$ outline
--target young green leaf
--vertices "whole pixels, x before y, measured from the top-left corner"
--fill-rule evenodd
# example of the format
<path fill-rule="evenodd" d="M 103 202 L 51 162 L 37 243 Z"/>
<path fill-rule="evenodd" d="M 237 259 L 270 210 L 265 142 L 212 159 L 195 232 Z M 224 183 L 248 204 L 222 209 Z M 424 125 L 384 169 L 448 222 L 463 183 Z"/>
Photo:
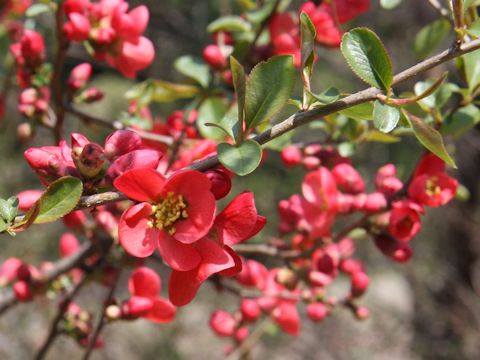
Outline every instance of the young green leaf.
<path fill-rule="evenodd" d="M 403 0 L 380 0 L 380 3 L 383 8 L 389 10 L 394 8 L 398 6 L 402 1 Z"/>
<path fill-rule="evenodd" d="M 29 221 L 30 217 L 34 216 L 33 223 L 38 224 L 53 222 L 71 212 L 76 206 L 81 196 L 83 189 L 83 185 L 80 179 L 73 177 L 67 176 L 59 179 L 50 184 L 39 200 L 35 204 L 25 216 L 23 222 Z"/>
<path fill-rule="evenodd" d="M 418 33 L 415 38 L 414 46 L 416 54 L 420 58 L 424 58 L 440 46 L 443 40 L 446 38 L 450 31 L 451 27 L 449 22 L 445 19 L 439 19 L 427 25 L 421 29 Z"/>
<path fill-rule="evenodd" d="M 443 160 L 449 165 L 457 169 L 457 167 L 454 161 L 448 153 L 445 147 L 441 134 L 434 128 L 426 123 L 421 119 L 407 112 L 405 112 L 406 117 L 409 123 L 413 130 L 415 135 L 419 141 L 423 146 Z"/>
<path fill-rule="evenodd" d="M 384 133 L 388 133 L 392 131 L 397 125 L 399 121 L 400 117 L 400 112 L 397 108 L 384 104 L 377 100 L 374 104 L 373 117 L 373 121 L 375 128 Z"/>
<path fill-rule="evenodd" d="M 224 100 L 219 97 L 211 97 L 203 101 L 198 111 L 197 125 L 200 133 L 203 137 L 214 140 L 224 140 L 226 134 L 220 129 L 207 125 L 212 123 L 222 128 L 229 128 L 228 125 L 224 123 L 225 114 L 227 113 L 228 107 Z M 229 136 L 231 136 L 229 132 Z"/>
<path fill-rule="evenodd" d="M 226 143 L 220 143 L 217 147 L 219 162 L 226 167 L 226 168 L 240 176 L 244 176 L 254 171 L 260 163 L 262 156 L 262 150 L 260 145 L 253 140 L 247 140 L 237 146 Z"/>
<path fill-rule="evenodd" d="M 303 70 L 304 77 L 310 78 L 313 70 L 314 56 L 314 49 L 316 34 L 316 30 L 309 16 L 303 11 L 300 16 L 301 42 L 301 58 Z"/>
<path fill-rule="evenodd" d="M 234 57 L 230 57 L 230 63 L 233 81 L 234 86 L 237 99 L 238 114 L 238 118 L 237 131 L 234 132 L 235 140 L 238 143 L 242 141 L 243 137 L 243 124 L 245 120 L 245 106 L 246 84 L 245 72 L 243 67 Z"/>
<path fill-rule="evenodd" d="M 341 46 L 342 53 L 353 72 L 360 78 L 367 83 L 373 86 L 388 92 L 390 89 L 393 79 L 393 72 L 391 62 L 386 50 L 383 44 L 376 34 L 367 28 L 356 28 L 343 35 Z"/>
<path fill-rule="evenodd" d="M 180 73 L 198 82 L 203 88 L 207 88 L 209 86 L 210 78 L 210 70 L 209 66 L 204 63 L 201 59 L 190 56 L 182 56 L 175 61 L 174 64 L 175 69 Z"/>
<path fill-rule="evenodd" d="M 368 103 L 364 103 L 350 107 L 340 111 L 340 113 L 352 119 L 361 121 L 364 120 L 373 120 L 373 113 L 374 107 L 372 103 L 370 102 L 366 102 Z"/>
<path fill-rule="evenodd" d="M 208 25 L 207 30 L 208 32 L 213 33 L 221 31 L 233 32 L 236 31 L 243 32 L 247 32 L 252 30 L 251 24 L 239 16 L 235 16 L 227 16 L 221 17 L 215 20 Z"/>
<path fill-rule="evenodd" d="M 319 94 L 314 94 L 313 92 L 309 91 L 308 92 L 309 96 L 312 98 L 311 101 L 312 103 L 316 101 L 320 103 L 322 105 L 324 105 L 332 103 L 336 101 L 340 98 L 340 91 L 337 89 L 333 87 L 329 87 L 329 88 L 325 90 Z"/>
<path fill-rule="evenodd" d="M 270 118 L 282 109 L 287 102 L 293 89 L 295 78 L 295 71 L 293 63 L 293 56 L 278 56 L 270 58 L 268 61 L 257 64 L 252 71 L 246 83 L 245 112 L 246 125 L 248 129 L 253 128 L 262 122 Z"/>

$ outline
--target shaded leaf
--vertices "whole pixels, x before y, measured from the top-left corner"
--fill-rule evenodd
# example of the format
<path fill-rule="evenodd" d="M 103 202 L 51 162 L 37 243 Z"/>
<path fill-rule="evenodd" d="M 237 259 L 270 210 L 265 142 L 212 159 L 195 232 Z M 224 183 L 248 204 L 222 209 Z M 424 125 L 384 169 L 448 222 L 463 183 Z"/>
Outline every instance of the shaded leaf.
<path fill-rule="evenodd" d="M 450 32 L 451 26 L 449 22 L 445 19 L 439 19 L 427 25 L 420 30 L 416 36 L 414 45 L 415 51 L 418 57 L 423 58 L 428 55 L 440 46 L 442 42 Z"/>
<path fill-rule="evenodd" d="M 206 88 L 209 86 L 210 78 L 210 70 L 209 66 L 204 63 L 202 59 L 197 58 L 190 56 L 182 56 L 175 61 L 174 64 L 175 69 L 180 73 L 198 82 L 202 87 Z"/>
<path fill-rule="evenodd" d="M 251 24 L 239 16 L 229 15 L 231 16 L 224 16 L 217 19 L 210 23 L 207 28 L 207 32 L 213 33 L 221 31 L 232 32 L 238 31 L 243 32 L 247 32 L 252 30 Z"/>
<path fill-rule="evenodd" d="M 445 147 L 441 134 L 434 128 L 426 123 L 421 119 L 409 113 L 406 113 L 406 116 L 413 130 L 415 135 L 419 141 L 423 146 L 443 160 L 452 167 L 457 168 L 455 163 L 448 153 Z"/>

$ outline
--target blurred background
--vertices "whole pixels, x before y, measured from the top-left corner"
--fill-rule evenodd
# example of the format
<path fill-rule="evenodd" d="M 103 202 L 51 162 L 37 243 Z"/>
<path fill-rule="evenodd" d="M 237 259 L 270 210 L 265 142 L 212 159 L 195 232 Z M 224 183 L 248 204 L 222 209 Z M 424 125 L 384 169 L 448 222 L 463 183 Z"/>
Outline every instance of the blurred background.
<path fill-rule="evenodd" d="M 414 256 L 408 264 L 396 265 L 380 254 L 370 240 L 359 245 L 358 257 L 365 261 L 371 279 L 369 291 L 362 301 L 370 310 L 370 319 L 358 323 L 348 311 L 340 309 L 317 326 L 305 319 L 300 337 L 290 337 L 271 328 L 252 352 L 255 359 L 480 359 L 480 225 L 479 203 L 480 155 L 480 129 L 474 128 L 456 144 L 450 143 L 459 169 L 451 173 L 471 192 L 467 202 L 454 201 L 442 209 L 429 209 L 420 234 L 413 240 Z M 205 284 L 192 304 L 178 310 L 178 319 L 169 325 L 156 325 L 145 320 L 119 323 L 104 329 L 105 348 L 96 351 L 92 359 L 221 359 L 226 342 L 216 337 L 208 328 L 210 313 L 216 309 L 235 310 L 238 300 L 229 294 L 216 295 L 210 284 Z M 190 54 L 200 56 L 204 47 L 212 41 L 205 29 L 208 24 L 220 15 L 234 12 L 237 8 L 235 0 L 142 0 L 150 9 L 150 24 L 146 34 L 155 44 L 156 54 L 155 63 L 139 77 L 150 77 L 173 81 L 182 79 L 172 68 L 173 61 L 181 55 Z M 391 55 L 396 73 L 418 62 L 412 45 L 416 32 L 438 16 L 426 1 L 405 0 L 396 9 L 389 11 L 380 8 L 378 0 L 372 0 L 371 10 L 347 25 L 369 27 L 380 35 Z M 52 301 L 44 300 L 21 304 L 0 317 L 0 359 L 30 359 L 43 342 L 56 311 Z M 0 197 L 6 198 L 28 188 L 40 188 L 40 184 L 24 160 L 23 151 L 29 147 L 53 144 L 51 133 L 40 129 L 32 141 L 22 146 L 15 138 L 16 126 L 22 121 L 16 110 L 17 91 L 13 89 L 6 100 L 6 115 L 0 127 Z M 281 164 L 278 154 L 270 152 L 268 164 L 246 178 L 236 178 L 232 195 L 248 189 L 255 191 L 259 212 L 268 218 L 268 226 L 256 241 L 276 234 L 278 201 L 299 192 L 303 171 L 287 171 Z M 61 223 L 33 227 L 14 238 L 4 235 L 0 236 L 0 262 L 9 256 L 20 257 L 33 264 L 58 258 L 57 247 L 59 236 L 65 229 Z M 398 165 L 400 178 L 406 179 L 423 151 L 418 144 L 408 139 L 394 145 L 363 144 L 352 159 L 373 190 L 372 178 L 377 168 L 389 162 Z M 101 64 L 95 63 L 92 84 L 105 92 L 106 96 L 102 102 L 86 107 L 84 111 L 109 119 L 115 119 L 129 106 L 123 95 L 133 83 Z M 345 92 L 353 92 L 364 87 L 350 72 L 338 50 L 320 49 L 313 88 L 320 89 L 333 85 Z M 48 359 L 80 358 L 83 351 L 71 338 L 59 337 L 49 354 Z M 105 298 L 105 289 L 92 285 L 83 290 L 78 303 L 95 313 L 100 304 L 88 300 Z M 86 127 L 73 118 L 67 118 L 68 130 L 86 133 L 91 140 L 102 143 L 107 131 L 100 128 Z M 69 52 L 67 67 L 71 68 L 88 58 L 81 47 L 73 47 Z M 165 118 L 172 111 L 182 107 L 182 102 L 157 105 L 153 108 L 154 115 Z M 434 70 L 426 76 L 439 75 L 453 64 L 445 64 Z M 302 140 L 308 136 L 307 131 L 299 130 L 294 139 Z M 118 298 L 128 297 L 126 287 L 119 287 Z M 402 85 L 397 92 L 411 90 L 411 82 Z M 40 19 L 47 26 L 53 21 L 46 15 Z M 302 1 L 292 1 L 292 8 L 297 8 Z M 130 1 L 132 7 L 141 2 Z"/>

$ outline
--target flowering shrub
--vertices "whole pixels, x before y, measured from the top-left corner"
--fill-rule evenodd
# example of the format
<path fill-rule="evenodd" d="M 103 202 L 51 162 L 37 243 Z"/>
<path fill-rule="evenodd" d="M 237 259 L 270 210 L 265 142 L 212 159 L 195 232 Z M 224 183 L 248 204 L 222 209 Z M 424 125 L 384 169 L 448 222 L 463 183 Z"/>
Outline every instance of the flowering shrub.
<path fill-rule="evenodd" d="M 214 310 L 209 323 L 214 333 L 233 342 L 225 353 L 242 357 L 257 335 L 255 327 L 262 321 L 271 322 L 288 335 L 300 336 L 304 319 L 318 324 L 344 307 L 360 321 L 370 317 L 362 298 L 374 284 L 358 240 L 367 239 L 388 259 L 401 264 L 414 259 L 413 245 L 429 209 L 444 206 L 454 200 L 462 186 L 451 174 L 456 165 L 444 138 L 462 135 L 478 123 L 462 120 L 462 111 L 477 111 L 479 55 L 473 51 L 480 48 L 476 2 L 451 1 L 451 9 L 439 9 L 455 39 L 455 44 L 447 50 L 394 76 L 390 55 L 377 34 L 365 27 L 352 28 L 352 23 L 377 9 L 370 0 L 305 1 L 297 10 L 284 1 L 240 2 L 238 14 L 220 17 L 207 26 L 213 40 L 196 56 L 181 56 L 174 66 L 187 80 L 181 83 L 151 78 L 134 83 L 125 95 L 129 106 L 114 122 L 96 116 L 89 106 L 102 101 L 107 94 L 90 83 L 105 63 L 125 77 L 135 79 L 155 61 L 154 42 L 145 36 L 151 13 L 145 4 L 133 8 L 124 0 L 76 0 L 31 2 L 11 0 L 2 5 L 1 14 L 10 51 L 5 72 L 16 74 L 16 79 L 5 77 L 5 91 L 0 92 L 0 116 L 9 122 L 13 110 L 3 105 L 11 82 L 18 86 L 17 110 L 24 120 L 17 128 L 17 138 L 28 147 L 23 155 L 40 182 L 38 189 L 25 189 L 12 198 L 0 199 L 0 231 L 2 240 L 61 219 L 68 230 L 59 237 L 59 260 L 35 266 L 18 257 L 3 257 L 0 273 L 0 310 L 46 297 L 58 301 L 59 314 L 37 358 L 43 358 L 57 335 L 65 334 L 86 348 L 86 359 L 95 348 L 106 346 L 100 335 L 103 325 L 140 318 L 160 324 L 172 322 L 181 309 L 196 299 L 199 289 L 213 285 L 220 295 L 228 291 L 238 297 L 235 311 Z M 278 223 L 271 214 L 265 214 L 257 193 L 231 185 L 234 181 L 276 161 L 278 155 L 284 170 L 302 172 L 303 180 L 277 203 Z M 393 163 L 384 164 L 370 177 L 356 160 L 355 151 L 370 142 L 394 143 L 410 135 L 423 149 L 410 175 Z M 318 93 L 315 68 L 327 48 L 343 57 L 355 75 L 370 86 L 350 95 L 332 86 Z M 463 76 L 463 82 L 453 83 L 448 75 L 419 82 L 401 94 L 396 86 L 454 58 L 463 62 L 454 80 Z M 96 315 L 74 301 L 86 282 L 109 290 Z M 99 144 L 90 140 L 99 134 L 67 133 L 74 118 L 84 124 L 107 128 L 112 132 Z M 416 44 L 421 55 L 427 55 L 433 46 L 420 31 Z M 70 71 L 66 71 L 66 61 L 72 48 L 85 50 Z M 56 24 L 52 33 L 35 18 L 44 13 L 52 14 Z M 293 130 L 309 125 L 315 140 L 307 142 Z M 159 119 L 156 104 L 171 103 L 166 121 Z M 42 128 L 51 132 L 56 141 L 48 143 L 36 133 Z M 128 297 L 117 291 L 126 273 L 128 278 Z M 277 235 L 267 236 L 264 229 L 268 220 Z M 282 187 L 282 178 L 278 184 L 262 183 L 263 187 Z M 380 1 L 386 8 L 401 2 Z"/>

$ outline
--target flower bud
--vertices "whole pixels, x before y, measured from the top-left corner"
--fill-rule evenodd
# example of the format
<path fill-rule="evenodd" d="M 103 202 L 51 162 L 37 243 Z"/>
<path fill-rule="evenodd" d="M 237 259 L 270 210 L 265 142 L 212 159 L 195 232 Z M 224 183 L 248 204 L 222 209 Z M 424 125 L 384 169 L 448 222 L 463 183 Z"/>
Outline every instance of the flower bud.
<path fill-rule="evenodd" d="M 355 317 L 359 320 L 364 320 L 368 319 L 369 315 L 369 309 L 363 306 L 360 306 L 355 309 Z"/>
<path fill-rule="evenodd" d="M 368 213 L 375 213 L 385 209 L 387 206 L 387 201 L 384 194 L 383 194 L 379 192 L 374 192 L 376 193 L 369 194 L 366 196 L 365 203 L 363 207 L 363 210 Z"/>
<path fill-rule="evenodd" d="M 368 287 L 369 283 L 369 278 L 367 274 L 362 271 L 361 271 L 354 273 L 351 277 L 351 293 L 352 297 L 359 297 L 365 293 Z"/>
<path fill-rule="evenodd" d="M 16 131 L 17 137 L 20 142 L 24 144 L 28 142 L 32 138 L 33 134 L 33 129 L 30 123 L 26 122 L 25 122 L 18 125 Z"/>
<path fill-rule="evenodd" d="M 63 27 L 64 32 L 67 38 L 72 41 L 83 41 L 88 39 L 90 31 L 91 26 L 90 22 L 88 18 L 82 14 L 75 12 L 68 15 L 69 20 Z"/>
<path fill-rule="evenodd" d="M 217 200 L 224 198 L 230 192 L 232 185 L 231 179 L 229 175 L 225 172 L 219 169 L 214 169 L 208 171 L 205 173 L 210 180 L 212 184 L 211 191 Z"/>
<path fill-rule="evenodd" d="M 98 175 L 103 168 L 103 165 L 105 161 L 105 157 L 103 152 L 103 148 L 99 145 L 94 143 L 87 143 L 83 148 L 82 152 L 78 158 L 73 157 L 76 167 L 79 171 L 82 176 L 86 178 L 92 178 Z"/>
<path fill-rule="evenodd" d="M 69 233 L 64 233 L 60 238 L 59 242 L 59 246 L 60 256 L 62 257 L 66 257 L 71 255 L 75 253 L 80 249 L 80 245 L 78 239 L 73 234 Z"/>
<path fill-rule="evenodd" d="M 203 58 L 206 63 L 211 67 L 216 70 L 220 70 L 226 68 L 228 64 L 227 65 L 227 60 L 223 54 L 219 46 L 211 44 L 211 45 L 206 46 L 203 52 Z"/>
<path fill-rule="evenodd" d="M 76 66 L 71 72 L 68 81 L 68 86 L 74 91 L 75 91 L 85 86 L 91 75 L 92 69 L 91 65 L 88 63 L 83 63 Z"/>
<path fill-rule="evenodd" d="M 286 167 L 292 167 L 300 164 L 302 160 L 302 155 L 301 151 L 298 147 L 293 145 L 289 145 L 282 150 L 281 156 L 283 163 Z"/>
<path fill-rule="evenodd" d="M 357 170 L 349 164 L 345 163 L 341 163 L 332 168 L 332 174 L 336 182 L 340 189 L 347 193 L 354 194 L 362 193 L 365 189 L 365 184 L 363 179 Z"/>
<path fill-rule="evenodd" d="M 233 335 L 235 330 L 236 325 L 236 321 L 230 313 L 224 311 L 218 310 L 211 315 L 210 321 L 210 326 L 215 333 L 219 336 L 224 337 L 229 337 Z"/>
<path fill-rule="evenodd" d="M 19 210 L 26 212 L 30 209 L 41 196 L 43 192 L 39 190 L 26 190 L 17 194 L 16 198 L 17 197 L 19 201 L 19 205 L 18 206 Z"/>
<path fill-rule="evenodd" d="M 13 285 L 13 289 L 16 299 L 22 302 L 26 302 L 31 300 L 33 298 L 33 294 L 28 283 L 25 281 L 16 281 Z"/>
<path fill-rule="evenodd" d="M 240 309 L 242 314 L 242 318 L 243 320 L 248 322 L 252 322 L 256 321 L 261 314 L 261 310 L 258 304 L 255 300 L 251 299 L 242 299 L 240 306 Z"/>
<path fill-rule="evenodd" d="M 244 341 L 248 336 L 249 334 L 249 329 L 246 327 L 244 326 L 237 329 L 234 335 L 235 339 L 240 343 Z"/>
<path fill-rule="evenodd" d="M 326 306 L 322 303 L 312 303 L 307 306 L 307 315 L 309 319 L 315 322 L 318 322 L 322 320 L 328 316 L 329 312 Z"/>
<path fill-rule="evenodd" d="M 94 87 L 90 87 L 83 91 L 79 97 L 80 100 L 86 103 L 92 103 L 100 100 L 104 98 L 104 93 L 98 89 Z"/>
<path fill-rule="evenodd" d="M 389 257 L 393 260 L 397 262 L 402 263 L 406 262 L 410 259 L 413 254 L 411 248 L 407 243 L 397 240 L 390 236 L 386 235 L 380 235 L 374 238 L 375 244 L 383 254 Z"/>
<path fill-rule="evenodd" d="M 290 289 L 292 289 L 296 286 L 298 279 L 295 273 L 291 270 L 287 268 L 282 268 L 278 270 L 278 271 L 275 278 L 276 282 Z"/>

